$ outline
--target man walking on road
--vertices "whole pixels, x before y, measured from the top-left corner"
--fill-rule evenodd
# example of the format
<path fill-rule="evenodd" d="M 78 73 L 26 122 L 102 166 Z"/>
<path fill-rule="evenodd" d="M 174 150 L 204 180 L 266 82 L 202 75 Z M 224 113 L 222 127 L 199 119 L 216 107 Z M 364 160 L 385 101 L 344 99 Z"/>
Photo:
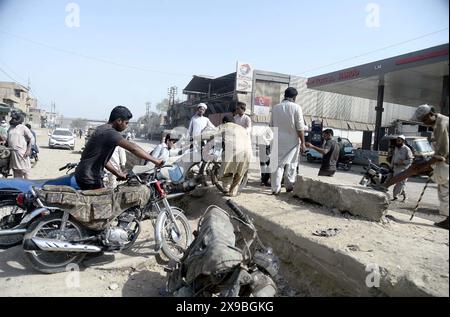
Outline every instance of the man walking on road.
<path fill-rule="evenodd" d="M 410 167 L 413 161 L 414 157 L 412 152 L 410 148 L 405 145 L 406 139 L 404 135 L 400 135 L 397 139 L 391 163 L 392 168 L 395 176 L 403 172 Z M 403 195 L 403 201 L 407 200 L 406 199 L 406 191 L 405 193 L 406 186 L 407 178 L 395 184 L 393 191 L 393 197 L 392 201 L 397 200 L 399 195 Z"/>
<path fill-rule="evenodd" d="M 90 137 L 82 154 L 80 162 L 75 171 L 75 177 L 79 187 L 83 190 L 90 190 L 99 189 L 104 187 L 103 181 L 105 168 L 118 178 L 116 180 L 126 180 L 126 175 L 121 171 L 119 171 L 109 162 L 117 145 L 121 147 L 142 159 L 150 161 L 158 166 L 162 164 L 162 160 L 157 160 L 152 156 L 146 153 L 142 148 L 135 144 L 124 139 L 120 132 L 124 131 L 127 128 L 129 121 L 132 117 L 130 110 L 122 106 L 117 106 L 112 111 L 108 123 L 97 127 Z"/>
<path fill-rule="evenodd" d="M 295 101 L 298 94 L 297 90 L 292 87 L 288 87 L 285 92 L 283 101 L 279 104 L 273 107 L 270 126 L 277 129 L 278 137 L 274 137 L 271 147 L 272 151 L 270 161 L 272 171 L 271 180 L 272 194 L 277 195 L 281 192 L 281 184 L 285 167 L 286 167 L 285 181 L 286 191 L 291 192 L 296 181 L 297 169 L 300 152 L 304 152 L 305 148 L 304 131 L 305 127 L 302 109 Z"/>
<path fill-rule="evenodd" d="M 340 153 L 340 146 L 333 138 L 334 133 L 332 129 L 327 129 L 323 131 L 324 144 L 322 148 L 317 147 L 306 141 L 306 147 L 311 148 L 315 150 L 323 155 L 321 167 L 319 171 L 318 176 L 326 176 L 333 177 L 336 171 Z"/>

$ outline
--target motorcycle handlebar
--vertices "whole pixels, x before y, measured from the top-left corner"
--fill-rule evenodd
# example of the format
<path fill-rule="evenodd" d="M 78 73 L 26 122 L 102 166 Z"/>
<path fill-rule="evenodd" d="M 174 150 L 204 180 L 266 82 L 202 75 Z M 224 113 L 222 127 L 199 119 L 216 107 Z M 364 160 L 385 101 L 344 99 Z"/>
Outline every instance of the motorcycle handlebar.
<path fill-rule="evenodd" d="M 59 167 L 59 171 L 62 171 L 66 169 L 71 169 L 76 167 L 77 165 L 77 163 L 67 163 L 66 165 L 60 168 Z"/>
<path fill-rule="evenodd" d="M 250 220 L 246 214 L 245 214 L 231 199 L 226 201 L 227 206 L 234 211 L 237 216 L 243 221 L 249 224 L 251 223 Z"/>

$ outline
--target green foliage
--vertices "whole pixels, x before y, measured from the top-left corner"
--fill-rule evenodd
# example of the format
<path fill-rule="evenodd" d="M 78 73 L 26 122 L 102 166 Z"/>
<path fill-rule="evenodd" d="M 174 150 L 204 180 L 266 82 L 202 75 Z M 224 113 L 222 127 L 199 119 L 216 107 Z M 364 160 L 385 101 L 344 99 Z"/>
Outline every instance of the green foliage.
<path fill-rule="evenodd" d="M 86 119 L 79 118 L 74 120 L 73 120 L 71 124 L 71 128 L 74 129 L 85 129 L 88 123 Z"/>

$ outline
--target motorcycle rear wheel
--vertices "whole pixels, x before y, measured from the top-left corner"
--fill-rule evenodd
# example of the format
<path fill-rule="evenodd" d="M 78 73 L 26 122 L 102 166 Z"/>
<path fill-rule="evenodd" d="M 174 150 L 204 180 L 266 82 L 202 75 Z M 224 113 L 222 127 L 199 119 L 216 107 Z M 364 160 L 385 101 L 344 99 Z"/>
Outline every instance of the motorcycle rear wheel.
<path fill-rule="evenodd" d="M 18 207 L 15 202 L 11 201 L 0 201 L 0 221 L 5 217 L 11 215 L 13 212 L 18 213 L 25 213 L 26 211 Z M 8 248 L 17 245 L 21 243 L 23 238 L 23 234 L 15 234 L 17 235 L 0 236 L 0 248 Z M 15 225 L 6 227 L 0 226 L 0 230 L 7 229 L 13 229 Z M 15 224 L 18 225 L 19 223 Z"/>
<path fill-rule="evenodd" d="M 172 212 L 174 217 L 177 224 L 181 231 L 178 235 L 176 232 L 171 217 L 168 216 L 167 212 L 161 213 L 162 221 L 163 225 L 161 235 L 162 238 L 161 243 L 161 247 L 164 254 L 170 260 L 179 261 L 188 247 L 192 243 L 193 239 L 192 231 L 188 220 L 184 214 L 180 209 L 172 207 Z"/>
<path fill-rule="evenodd" d="M 63 272 L 71 268 L 71 265 L 76 268 L 82 261 L 87 254 L 86 253 L 72 252 L 60 252 L 38 251 L 28 251 L 24 254 L 34 269 L 40 272 L 48 274 Z M 54 238 L 53 235 L 57 235 L 60 229 L 63 212 L 57 212 L 36 220 L 30 225 L 24 237 L 24 240 L 36 237 L 47 238 Z M 72 234 L 69 238 L 73 239 L 80 239 L 87 236 L 86 230 L 71 217 L 68 218 L 66 225 L 66 230 L 70 229 Z"/>

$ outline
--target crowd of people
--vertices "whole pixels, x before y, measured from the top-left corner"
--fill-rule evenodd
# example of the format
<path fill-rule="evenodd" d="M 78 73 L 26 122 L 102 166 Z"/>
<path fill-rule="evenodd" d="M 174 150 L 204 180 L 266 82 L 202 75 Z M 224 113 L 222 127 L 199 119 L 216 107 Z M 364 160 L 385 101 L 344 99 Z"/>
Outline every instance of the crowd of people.
<path fill-rule="evenodd" d="M 272 108 L 270 126 L 259 148 L 261 171 L 261 185 L 270 186 L 273 195 L 280 195 L 283 181 L 286 192 L 292 192 L 298 171 L 299 155 L 309 149 L 313 149 L 322 154 L 322 162 L 317 176 L 333 177 L 336 171 L 340 152 L 340 144 L 333 139 L 334 133 L 332 129 L 324 129 L 323 134 L 323 143 L 321 148 L 305 141 L 305 123 L 301 106 L 295 102 L 299 92 L 294 87 L 288 87 L 285 92 L 283 101 Z M 75 172 L 76 181 L 82 190 L 98 189 L 104 187 L 104 170 L 108 172 L 109 186 L 115 187 L 117 181 L 126 180 L 125 167 L 126 159 L 125 150 L 148 162 L 160 166 L 169 158 L 171 150 L 179 138 L 169 134 L 162 143 L 149 153 L 131 141 L 132 133 L 122 134 L 128 127 L 132 114 L 126 107 L 118 106 L 112 110 L 108 123 L 98 127 L 89 138 Z M 205 116 L 208 106 L 201 102 L 197 107 L 197 111 L 190 121 L 187 133 L 192 149 L 207 156 L 214 139 L 220 138 L 222 142 L 221 166 L 219 177 L 228 196 L 238 196 L 238 188 L 249 168 L 252 155 L 252 142 L 251 138 L 252 124 L 251 118 L 246 114 L 246 103 L 236 102 L 233 115 L 224 117 L 221 125 L 217 127 Z M 441 204 L 440 211 L 447 219 L 439 225 L 448 229 L 448 154 L 449 148 L 448 117 L 441 114 L 437 114 L 432 107 L 425 105 L 417 109 L 414 120 L 434 128 L 433 141 L 436 155 L 427 163 L 427 167 L 433 169 L 433 179 L 438 185 L 439 199 Z M 10 166 L 16 178 L 29 178 L 30 158 L 33 148 L 37 151 L 36 137 L 30 128 L 23 124 L 23 114 L 12 112 L 9 129 L 4 119 L 0 125 L 0 142 L 6 142 L 13 149 Z M 419 172 L 418 167 L 413 164 L 414 157 L 410 148 L 405 144 L 406 138 L 401 134 L 397 139 L 391 162 L 395 182 L 391 182 L 385 186 L 394 185 L 393 200 L 397 200 L 400 195 L 406 200 L 405 186 L 409 175 L 405 176 L 411 170 Z"/>

